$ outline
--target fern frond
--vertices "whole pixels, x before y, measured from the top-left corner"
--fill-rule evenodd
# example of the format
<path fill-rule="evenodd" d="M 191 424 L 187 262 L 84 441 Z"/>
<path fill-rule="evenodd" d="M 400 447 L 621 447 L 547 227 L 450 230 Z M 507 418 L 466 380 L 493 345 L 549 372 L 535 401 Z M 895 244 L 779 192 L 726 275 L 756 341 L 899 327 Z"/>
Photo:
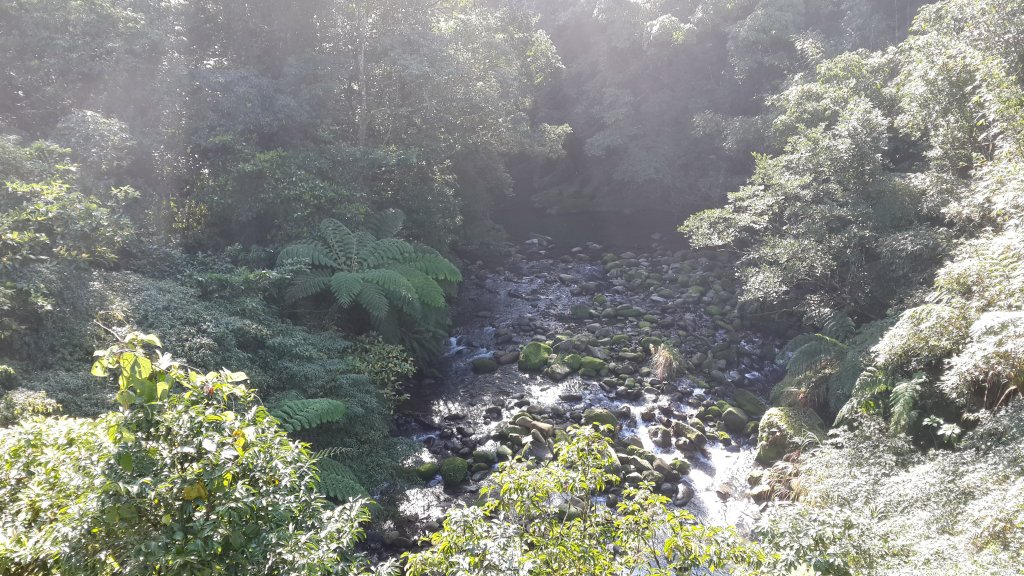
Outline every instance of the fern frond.
<path fill-rule="evenodd" d="M 417 253 L 416 257 L 409 260 L 406 264 L 422 272 L 433 279 L 456 283 L 462 281 L 462 276 L 459 270 L 448 260 L 432 249 L 422 246 L 417 248 Z"/>
<path fill-rule="evenodd" d="M 787 372 L 794 375 L 803 373 L 833 359 L 847 348 L 846 346 L 836 340 L 817 333 L 815 337 L 796 350 L 786 363 Z"/>
<path fill-rule="evenodd" d="M 794 352 L 806 344 L 818 340 L 818 335 L 815 333 L 804 333 L 795 337 L 782 346 L 775 359 L 780 363 L 785 364 Z"/>
<path fill-rule="evenodd" d="M 329 252 L 337 264 L 333 268 L 351 268 L 355 260 L 356 254 L 356 242 L 352 231 L 342 223 L 332 218 L 327 218 L 321 222 L 319 230 Z"/>
<path fill-rule="evenodd" d="M 359 291 L 355 297 L 355 301 L 369 313 L 371 317 L 377 319 L 385 317 L 388 313 L 390 308 L 387 298 L 382 288 L 374 284 L 366 283 L 362 283 Z"/>
<path fill-rule="evenodd" d="M 447 304 L 444 291 L 437 282 L 422 272 L 410 266 L 404 265 L 392 266 L 392 269 L 402 275 L 413 287 L 420 302 L 425 305 L 434 308 L 445 308 Z"/>
<path fill-rule="evenodd" d="M 319 470 L 319 477 L 318 488 L 325 496 L 342 501 L 368 496 L 367 491 L 362 487 L 349 467 L 329 457 L 323 457 L 316 463 Z"/>
<path fill-rule="evenodd" d="M 296 263 L 336 268 L 340 267 L 339 263 L 335 260 L 323 244 L 315 240 L 290 245 L 282 249 L 278 256 L 277 262 L 277 266 Z"/>
<path fill-rule="evenodd" d="M 856 327 L 853 321 L 845 314 L 839 313 L 834 315 L 826 321 L 820 334 L 838 341 L 845 341 L 856 331 Z"/>
<path fill-rule="evenodd" d="M 369 253 L 371 247 L 379 241 L 363 229 L 355 233 L 354 238 L 355 243 L 354 248 L 354 258 L 353 269 L 364 269 L 369 268 L 366 262 L 360 256 Z"/>
<path fill-rule="evenodd" d="M 416 253 L 412 245 L 403 240 L 392 238 L 387 238 L 368 244 L 359 256 L 365 267 L 369 269 L 387 267 L 390 263 L 403 262 L 416 257 Z"/>
<path fill-rule="evenodd" d="M 313 399 L 300 399 L 286 401 L 270 409 L 270 413 L 279 420 L 283 429 L 288 432 L 295 432 L 312 428 L 325 424 L 344 420 L 348 412 L 346 403 L 337 400 L 325 398 L 317 398 Z"/>
<path fill-rule="evenodd" d="M 836 425 L 841 425 L 852 421 L 855 414 L 860 413 L 870 414 L 880 411 L 880 405 L 876 400 L 878 396 L 890 390 L 893 378 L 886 371 L 874 366 L 869 366 L 860 374 L 855 383 L 851 397 L 838 413 L 835 421 Z"/>
<path fill-rule="evenodd" d="M 915 423 L 920 413 L 916 409 L 925 379 L 923 373 L 916 373 L 912 379 L 899 382 L 893 388 L 890 396 L 889 403 L 891 413 L 890 422 L 890 431 L 894 434 L 906 434 Z"/>
<path fill-rule="evenodd" d="M 333 274 L 330 278 L 330 289 L 340 307 L 344 308 L 351 305 L 362 288 L 363 283 L 360 275 L 352 272 L 339 271 Z"/>
<path fill-rule="evenodd" d="M 328 458 L 335 458 L 339 456 L 343 456 L 354 451 L 350 448 L 338 446 L 333 446 L 317 451 L 313 454 L 313 459 L 319 461 Z"/>
<path fill-rule="evenodd" d="M 389 297 L 389 301 L 393 302 L 405 312 L 418 316 L 420 311 L 420 302 L 414 286 L 403 276 L 394 270 L 382 269 L 376 269 L 363 272 L 359 275 L 363 282 L 373 284 L 382 288 Z"/>
<path fill-rule="evenodd" d="M 365 223 L 365 228 L 378 239 L 384 239 L 393 237 L 402 229 L 405 219 L 405 215 L 401 210 L 395 209 L 390 209 L 375 213 L 367 217 Z"/>
<path fill-rule="evenodd" d="M 299 300 L 316 294 L 328 288 L 330 284 L 330 274 L 326 271 L 321 269 L 301 272 L 294 277 L 292 282 L 286 291 L 285 295 L 287 302 L 294 302 Z"/>

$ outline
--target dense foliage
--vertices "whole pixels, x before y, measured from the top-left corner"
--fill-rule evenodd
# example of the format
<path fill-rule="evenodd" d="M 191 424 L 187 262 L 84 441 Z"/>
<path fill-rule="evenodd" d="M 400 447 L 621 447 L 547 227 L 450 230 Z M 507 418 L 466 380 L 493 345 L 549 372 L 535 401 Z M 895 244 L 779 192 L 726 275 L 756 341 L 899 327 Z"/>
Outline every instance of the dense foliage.
<path fill-rule="evenodd" d="M 456 507 L 422 549 L 406 556 L 410 574 L 590 574 L 711 572 L 823 575 L 1018 573 L 1024 522 L 1024 402 L 1024 0 L 572 0 L 524 3 L 513 0 L 198 0 L 0 0 L 0 429 L 0 574 L 357 574 L 372 568 L 352 550 L 367 514 L 361 498 L 403 488 L 413 446 L 391 434 L 395 406 L 443 354 L 460 263 L 507 253 L 499 221 L 507 210 L 637 212 L 654 222 L 691 215 L 681 227 L 693 247 L 735 257 L 736 280 L 674 286 L 651 295 L 652 308 L 700 302 L 711 321 L 732 335 L 756 322 L 792 339 L 777 356 L 787 373 L 749 415 L 689 396 L 700 412 L 728 412 L 757 447 L 765 481 L 751 491 L 771 500 L 749 546 L 724 529 L 701 525 L 645 486 L 618 490 L 607 439 L 586 427 L 558 440 L 553 461 L 513 460 L 490 477 L 476 506 Z M 749 351 L 739 337 L 688 357 L 661 339 L 642 344 L 650 374 L 608 373 L 618 362 L 586 356 L 612 377 L 666 381 Z M 645 259 L 612 255 L 605 268 L 618 289 L 679 273 L 673 264 L 639 278 L 622 267 Z M 448 487 L 491 473 L 488 464 L 453 455 L 436 467 Z M 532 343 L 518 363 L 544 373 L 568 344 Z M 601 323 L 631 314 L 650 331 L 660 319 L 644 310 L 603 309 Z M 513 353 L 474 359 L 481 376 L 518 360 Z M 742 379 L 711 368 L 710 395 L 731 389 Z M 156 333 L 191 365 L 174 362 L 147 333 Z M 523 435 L 546 442 L 563 434 L 542 426 Z M 120 343 L 100 354 L 92 377 L 82 369 L 114 336 Z M 588 284 L 562 274 L 574 297 Z M 608 489 L 622 498 L 612 507 L 599 500 Z M 442 438 L 465 457 L 474 448 Z M 569 314 L 599 319 L 583 304 Z"/>
<path fill-rule="evenodd" d="M 796 462 L 776 465 L 777 489 L 799 503 L 774 509 L 762 531 L 768 543 L 777 546 L 791 567 L 807 562 L 821 574 L 892 574 L 911 564 L 919 574 L 1011 573 L 1017 568 L 1019 546 L 1006 544 L 1020 525 L 1020 457 L 1010 449 L 1019 424 L 1021 291 L 1020 259 L 1022 103 L 1020 3 L 952 0 L 922 8 L 905 42 L 881 52 L 853 52 L 820 62 L 812 72 L 795 76 L 789 86 L 772 100 L 772 134 L 783 143 L 779 153 L 759 157 L 753 179 L 729 198 L 729 205 L 692 216 L 683 227 L 697 246 L 724 246 L 737 252 L 743 299 L 765 308 L 792 311 L 818 330 L 798 337 L 783 351 L 789 374 L 772 395 L 777 403 L 812 407 L 852 430 Z M 924 456 L 913 445 L 939 448 Z"/>

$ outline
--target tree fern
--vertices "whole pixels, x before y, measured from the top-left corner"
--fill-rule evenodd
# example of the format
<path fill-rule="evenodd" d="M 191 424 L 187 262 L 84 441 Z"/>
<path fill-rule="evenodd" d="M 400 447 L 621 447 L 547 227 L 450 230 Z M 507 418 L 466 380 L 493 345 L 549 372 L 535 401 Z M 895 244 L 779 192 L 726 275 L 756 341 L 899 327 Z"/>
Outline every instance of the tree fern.
<path fill-rule="evenodd" d="M 320 225 L 320 235 L 334 260 L 340 266 L 351 266 L 356 256 L 356 241 L 352 232 L 343 224 L 333 219 L 324 219 Z"/>
<path fill-rule="evenodd" d="M 419 270 L 409 266 L 403 265 L 399 265 L 391 268 L 403 276 L 412 286 L 421 304 L 434 308 L 445 308 L 447 304 L 444 291 L 437 282 Z"/>
<path fill-rule="evenodd" d="M 415 248 L 408 243 L 402 240 L 394 238 L 384 238 L 365 247 L 360 257 L 365 264 L 367 268 L 380 268 L 394 262 L 403 262 L 415 257 L 416 253 Z"/>
<path fill-rule="evenodd" d="M 442 256 L 431 249 L 422 247 L 417 250 L 417 257 L 410 260 L 408 264 L 434 279 L 455 283 L 461 282 L 463 278 L 458 269 L 449 261 Z"/>
<path fill-rule="evenodd" d="M 320 242 L 315 240 L 290 245 L 282 249 L 278 257 L 278 266 L 290 263 L 295 263 L 316 266 L 320 266 L 337 268 L 343 266 L 330 253 L 328 249 Z"/>
<path fill-rule="evenodd" d="M 285 401 L 271 409 L 271 414 L 280 421 L 282 428 L 288 432 L 296 432 L 313 428 L 329 423 L 343 421 L 346 417 L 348 412 L 347 405 L 343 402 L 337 400 L 325 398 L 317 398 L 313 399 L 301 399 Z"/>
<path fill-rule="evenodd" d="M 855 384 L 852 395 L 850 399 L 839 412 L 834 423 L 840 425 L 851 422 L 854 416 L 858 413 L 870 414 L 879 412 L 882 406 L 878 399 L 892 388 L 892 378 L 888 372 L 875 366 L 869 366 L 862 371 Z"/>
<path fill-rule="evenodd" d="M 376 330 L 389 342 L 406 345 L 422 363 L 440 355 L 448 323 L 446 295 L 463 278 L 458 269 L 435 250 L 390 237 L 400 229 L 404 217 L 400 211 L 390 211 L 367 218 L 365 230 L 354 231 L 336 220 L 326 219 L 318 226 L 318 237 L 284 248 L 279 255 L 278 265 L 304 265 L 308 270 L 296 274 L 285 296 L 291 302 L 329 291 L 341 308 L 357 307 L 363 310 Z"/>

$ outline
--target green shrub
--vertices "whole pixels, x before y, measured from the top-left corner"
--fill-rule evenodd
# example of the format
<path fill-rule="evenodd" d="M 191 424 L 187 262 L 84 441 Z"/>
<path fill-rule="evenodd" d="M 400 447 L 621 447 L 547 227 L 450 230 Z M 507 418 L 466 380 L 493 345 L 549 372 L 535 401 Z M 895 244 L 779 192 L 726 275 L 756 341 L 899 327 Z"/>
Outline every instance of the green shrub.
<path fill-rule="evenodd" d="M 0 396 L 0 427 L 8 426 L 30 416 L 45 416 L 58 412 L 61 408 L 60 404 L 49 398 L 44 392 L 16 389 Z"/>
<path fill-rule="evenodd" d="M 0 573 L 152 574 L 189 574 L 198 569 L 230 573 L 315 575 L 336 573 L 339 566 L 362 574 L 368 563 L 351 552 L 367 514 L 359 501 L 332 509 L 317 493 L 312 457 L 303 446 L 288 439 L 244 383 L 245 374 L 225 371 L 202 374 L 186 369 L 163 354 L 146 351 L 160 341 L 135 333 L 101 353 L 92 371 L 115 382 L 120 410 L 92 419 L 51 419 L 30 421 L 0 432 L 0 496 L 6 504 L 0 512 Z"/>

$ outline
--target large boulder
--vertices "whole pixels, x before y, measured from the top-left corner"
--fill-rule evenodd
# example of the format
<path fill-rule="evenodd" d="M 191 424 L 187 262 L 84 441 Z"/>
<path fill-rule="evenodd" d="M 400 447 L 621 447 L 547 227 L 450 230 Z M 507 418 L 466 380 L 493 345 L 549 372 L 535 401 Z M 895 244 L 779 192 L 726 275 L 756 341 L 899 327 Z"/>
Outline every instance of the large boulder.
<path fill-rule="evenodd" d="M 541 342 L 530 342 L 524 346 L 520 353 L 518 365 L 520 370 L 531 372 L 537 372 L 543 370 L 546 365 L 552 350 L 550 346 Z"/>
<path fill-rule="evenodd" d="M 472 368 L 475 373 L 482 374 L 495 372 L 499 367 L 499 363 L 493 358 L 489 356 L 485 357 L 475 358 L 472 362 Z"/>
<path fill-rule="evenodd" d="M 818 415 L 808 408 L 800 406 L 771 407 L 763 416 L 760 423 L 756 458 L 758 463 L 767 466 L 782 458 L 786 454 L 797 449 L 806 441 L 819 442 L 824 436 L 824 424 Z"/>
<path fill-rule="evenodd" d="M 723 412 L 722 419 L 723 423 L 728 431 L 735 433 L 739 433 L 743 432 L 749 420 L 748 415 L 740 408 L 730 406 Z"/>
<path fill-rule="evenodd" d="M 442 461 L 439 468 L 439 472 L 444 482 L 444 485 L 449 487 L 456 486 L 466 481 L 469 475 L 469 466 L 466 460 L 457 456 L 453 456 Z"/>

